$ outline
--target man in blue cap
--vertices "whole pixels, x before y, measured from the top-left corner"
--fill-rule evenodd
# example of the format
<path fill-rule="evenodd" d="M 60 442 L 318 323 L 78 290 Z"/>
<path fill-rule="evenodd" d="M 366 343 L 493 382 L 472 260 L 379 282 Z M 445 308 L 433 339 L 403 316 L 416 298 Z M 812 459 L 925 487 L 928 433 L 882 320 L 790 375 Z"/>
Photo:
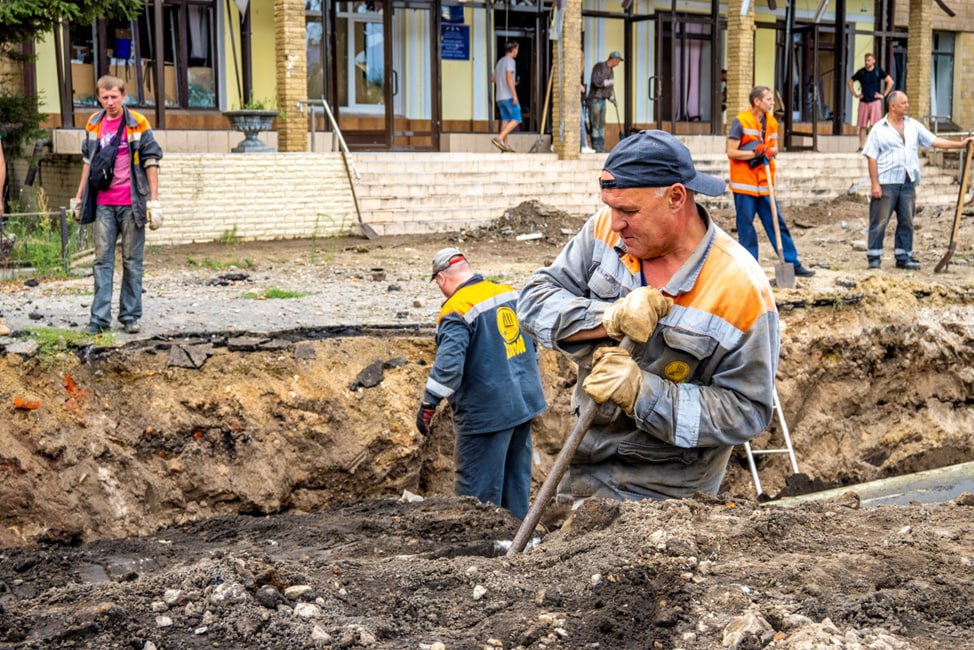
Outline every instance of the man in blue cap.
<path fill-rule="evenodd" d="M 706 210 L 694 201 L 697 193 L 716 197 L 726 191 L 722 180 L 696 171 L 688 149 L 670 133 L 644 130 L 623 140 L 607 158 L 600 179 L 601 197 L 606 206 L 591 217 L 550 266 L 537 271 L 519 295 L 518 316 L 523 329 L 544 346 L 561 351 L 579 364 L 574 400 L 577 405 L 590 398 L 601 405 L 557 491 L 569 501 L 593 497 L 618 499 L 683 498 L 698 492 L 717 494 L 732 449 L 764 431 L 773 414 L 773 389 L 779 349 L 778 316 L 767 277 L 751 255 L 713 222 Z M 631 354 L 615 344 L 626 336 L 635 344 Z"/>
<path fill-rule="evenodd" d="M 597 63 L 593 67 L 589 83 L 588 104 L 593 148 L 599 153 L 605 152 L 604 143 L 604 131 L 606 112 L 606 100 L 614 97 L 614 82 L 613 69 L 624 60 L 618 51 L 612 51 L 606 61 Z"/>

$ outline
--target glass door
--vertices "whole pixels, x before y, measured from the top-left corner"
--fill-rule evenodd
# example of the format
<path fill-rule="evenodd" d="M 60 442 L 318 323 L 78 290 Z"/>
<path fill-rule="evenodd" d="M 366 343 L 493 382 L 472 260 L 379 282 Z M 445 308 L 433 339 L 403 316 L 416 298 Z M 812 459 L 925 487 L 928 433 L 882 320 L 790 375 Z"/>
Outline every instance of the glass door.
<path fill-rule="evenodd" d="M 393 149 L 420 150 L 439 150 L 440 110 L 440 20 L 433 10 L 432 3 L 415 0 L 394 0 L 392 4 L 392 64 L 386 76 L 386 83 L 390 84 L 392 99 L 391 136 Z"/>
<path fill-rule="evenodd" d="M 334 2 L 334 43 L 332 68 L 335 81 L 333 101 L 337 110 L 339 125 L 350 148 L 387 148 L 391 145 L 392 97 L 390 82 L 392 47 L 388 37 L 391 24 L 391 11 L 386 11 L 386 3 L 373 1 Z"/>
<path fill-rule="evenodd" d="M 720 105 L 714 103 L 715 94 L 712 80 L 719 77 L 719 70 L 714 70 L 712 52 L 715 47 L 720 49 L 719 34 L 714 39 L 712 21 L 709 16 L 661 12 L 656 15 L 656 49 L 654 77 L 649 91 L 654 103 L 658 128 L 667 128 L 662 124 L 669 121 L 669 131 L 677 132 L 677 123 L 707 123 L 706 130 L 687 127 L 681 128 L 680 132 L 710 132 L 711 126 L 720 124 L 722 110 Z"/>

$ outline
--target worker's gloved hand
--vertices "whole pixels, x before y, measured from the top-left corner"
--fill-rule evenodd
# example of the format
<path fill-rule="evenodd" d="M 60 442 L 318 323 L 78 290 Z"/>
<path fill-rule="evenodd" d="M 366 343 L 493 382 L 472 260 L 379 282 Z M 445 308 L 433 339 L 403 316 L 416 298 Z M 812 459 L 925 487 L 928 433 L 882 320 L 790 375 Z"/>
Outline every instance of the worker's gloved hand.
<path fill-rule="evenodd" d="M 157 200 L 150 200 L 146 202 L 147 218 L 148 225 L 151 230 L 157 230 L 163 225 L 163 214 L 161 202 Z"/>
<path fill-rule="evenodd" d="M 416 425 L 419 432 L 424 435 L 429 435 L 429 426 L 436 409 L 436 404 L 424 401 L 421 404 L 416 416 Z"/>
<path fill-rule="evenodd" d="M 658 320 L 669 312 L 673 304 L 672 299 L 664 296 L 655 288 L 646 286 L 635 289 L 626 296 L 615 301 L 603 314 L 602 324 L 608 335 L 614 339 L 619 340 L 628 335 L 635 343 L 644 343 L 649 339 L 656 327 Z"/>
<path fill-rule="evenodd" d="M 69 216 L 76 222 L 80 223 L 81 219 L 81 200 L 76 198 L 71 198 L 69 201 Z"/>
<path fill-rule="evenodd" d="M 606 79 L 603 83 L 603 87 L 609 88 L 614 87 L 614 78 L 609 78 L 611 79 Z"/>
<path fill-rule="evenodd" d="M 626 351 L 618 347 L 597 348 L 593 356 L 593 369 L 583 382 L 583 389 L 596 403 L 603 404 L 610 400 L 616 404 L 632 418 L 636 400 L 639 394 L 642 378 L 642 372 Z"/>

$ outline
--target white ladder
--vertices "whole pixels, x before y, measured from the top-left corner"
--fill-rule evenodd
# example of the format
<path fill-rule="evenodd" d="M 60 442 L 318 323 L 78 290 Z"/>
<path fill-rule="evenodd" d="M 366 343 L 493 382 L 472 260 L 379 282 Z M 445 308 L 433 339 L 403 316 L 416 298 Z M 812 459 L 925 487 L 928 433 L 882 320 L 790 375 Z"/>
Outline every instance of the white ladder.
<path fill-rule="evenodd" d="M 764 493 L 757 470 L 754 455 L 788 454 L 794 475 L 799 473 L 797 461 L 779 397 L 775 386 L 773 390 L 773 404 L 779 420 L 785 445 L 783 448 L 757 450 L 752 448 L 749 441 L 744 443 L 748 463 L 758 497 Z"/>

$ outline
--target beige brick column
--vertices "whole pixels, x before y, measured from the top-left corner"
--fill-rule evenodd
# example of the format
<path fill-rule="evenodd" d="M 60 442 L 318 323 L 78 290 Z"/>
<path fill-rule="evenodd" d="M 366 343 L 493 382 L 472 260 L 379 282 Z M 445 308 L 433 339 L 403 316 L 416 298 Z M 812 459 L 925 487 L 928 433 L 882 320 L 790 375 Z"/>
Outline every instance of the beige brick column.
<path fill-rule="evenodd" d="M 574 160 L 580 157 L 580 114 L 581 110 L 579 86 L 582 71 L 581 50 L 581 0 L 567 0 L 566 7 L 563 13 L 563 22 L 560 42 L 553 42 L 552 93 L 552 140 L 559 160 Z"/>
<path fill-rule="evenodd" d="M 284 152 L 298 152 L 307 150 L 307 124 L 297 106 L 297 102 L 307 99 L 307 63 L 306 59 L 304 3 L 300 0 L 275 0 L 274 7 L 276 78 L 277 97 L 282 116 L 277 119 L 278 149 Z"/>
<path fill-rule="evenodd" d="M 909 0 L 909 33 L 907 47 L 907 71 L 906 90 L 910 103 L 910 116 L 921 121 L 930 111 L 931 74 L 932 60 L 932 20 L 934 3 L 928 0 Z"/>
<path fill-rule="evenodd" d="M 753 86 L 754 74 L 754 46 L 755 40 L 754 1 L 752 0 L 748 14 L 741 17 L 742 0 L 728 0 L 727 9 L 727 119 L 728 124 L 739 113 L 749 107 L 748 96 Z"/>
<path fill-rule="evenodd" d="M 955 48 L 954 75 L 953 108 L 953 121 L 965 128 L 974 127 L 974 33 L 966 32 L 958 32 L 956 35 Z"/>

